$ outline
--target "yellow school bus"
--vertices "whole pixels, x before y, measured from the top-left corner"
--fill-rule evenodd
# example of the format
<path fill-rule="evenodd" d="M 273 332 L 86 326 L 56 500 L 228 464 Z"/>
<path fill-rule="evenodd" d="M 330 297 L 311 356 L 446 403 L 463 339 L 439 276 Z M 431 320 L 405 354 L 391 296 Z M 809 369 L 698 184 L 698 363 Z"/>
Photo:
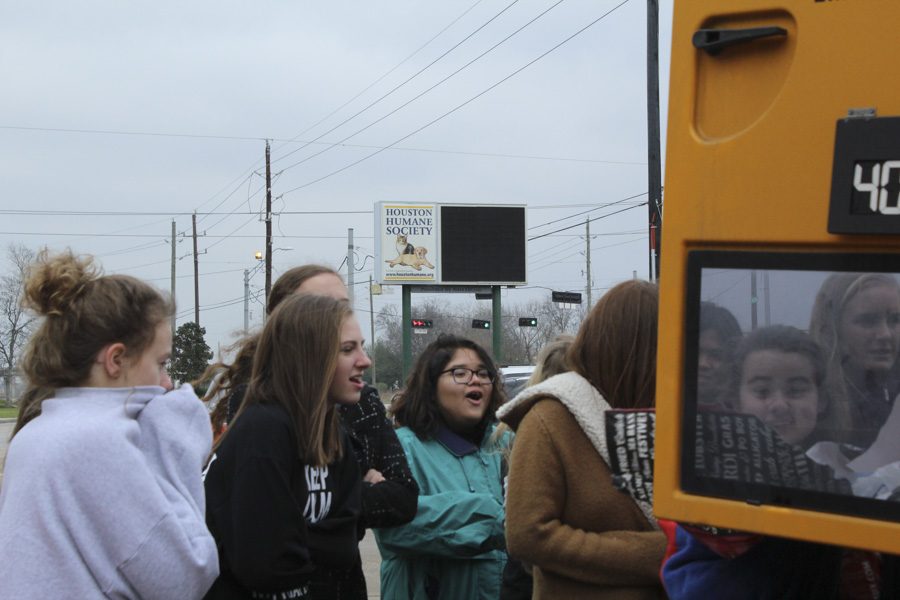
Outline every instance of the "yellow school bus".
<path fill-rule="evenodd" d="M 661 269 L 654 510 L 658 517 L 900 554 L 899 446 L 900 430 L 892 404 L 900 388 L 900 360 L 897 356 L 900 324 L 891 303 L 900 273 L 900 40 L 900 3 L 896 0 L 675 0 L 673 28 Z M 813 373 L 814 421 L 798 414 L 773 421 L 752 407 L 749 351 L 739 364 L 736 354 L 754 331 L 768 329 L 775 335 L 786 330 L 815 340 L 826 370 L 821 378 L 813 360 L 782 352 L 772 371 L 796 358 L 800 365 L 788 374 Z M 716 374 L 704 380 L 706 354 L 701 351 L 701 312 L 712 306 L 728 311 L 740 327 L 740 335 L 717 357 Z M 852 349 L 853 309 L 873 312 L 880 346 Z M 889 308 L 861 303 L 876 287 Z"/>

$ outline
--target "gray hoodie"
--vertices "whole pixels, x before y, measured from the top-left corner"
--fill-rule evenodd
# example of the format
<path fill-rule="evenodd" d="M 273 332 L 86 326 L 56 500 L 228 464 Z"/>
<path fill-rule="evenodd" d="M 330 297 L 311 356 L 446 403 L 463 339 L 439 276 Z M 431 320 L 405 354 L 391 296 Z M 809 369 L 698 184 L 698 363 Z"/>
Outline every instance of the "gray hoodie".
<path fill-rule="evenodd" d="M 215 543 L 204 524 L 205 502 L 200 470 L 212 444 L 208 412 L 188 385 L 165 395 L 161 387 L 115 388 L 64 388 L 42 403 L 42 413 L 18 432 L 9 447 L 0 497 L 0 599 L 41 598 L 96 598 L 189 599 L 202 597 L 219 573 Z"/>

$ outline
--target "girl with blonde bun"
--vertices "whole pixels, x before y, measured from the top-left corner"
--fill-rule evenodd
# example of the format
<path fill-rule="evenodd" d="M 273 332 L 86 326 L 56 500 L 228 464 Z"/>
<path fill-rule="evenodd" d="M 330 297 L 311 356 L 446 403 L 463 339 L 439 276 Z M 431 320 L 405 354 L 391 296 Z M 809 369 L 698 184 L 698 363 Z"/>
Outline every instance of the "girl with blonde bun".
<path fill-rule="evenodd" d="M 216 546 L 204 523 L 204 499 L 201 470 L 212 443 L 207 412 L 188 384 L 174 391 L 166 369 L 172 341 L 169 319 L 175 307 L 152 286 L 125 275 L 100 276 L 89 258 L 75 257 L 70 251 L 53 256 L 44 251 L 32 267 L 25 284 L 24 303 L 43 318 L 20 364 L 28 380 L 7 456 L 0 499 L 0 580 L 5 598 L 124 598 L 161 599 L 202 597 L 219 573 Z"/>

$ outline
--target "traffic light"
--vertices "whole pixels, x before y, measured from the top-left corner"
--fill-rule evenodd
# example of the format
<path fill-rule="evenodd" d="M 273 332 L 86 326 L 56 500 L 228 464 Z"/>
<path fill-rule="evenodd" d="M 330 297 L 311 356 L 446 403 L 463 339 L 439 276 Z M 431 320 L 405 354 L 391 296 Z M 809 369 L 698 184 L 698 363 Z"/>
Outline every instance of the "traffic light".
<path fill-rule="evenodd" d="M 534 317 L 519 317 L 518 323 L 520 327 L 537 327 L 537 319 Z"/>
<path fill-rule="evenodd" d="M 491 325 L 491 322 L 487 320 L 473 319 L 472 322 L 472 328 L 483 329 L 490 329 Z"/>
<path fill-rule="evenodd" d="M 412 328 L 417 329 L 427 329 L 432 327 L 432 319 L 411 319 Z"/>

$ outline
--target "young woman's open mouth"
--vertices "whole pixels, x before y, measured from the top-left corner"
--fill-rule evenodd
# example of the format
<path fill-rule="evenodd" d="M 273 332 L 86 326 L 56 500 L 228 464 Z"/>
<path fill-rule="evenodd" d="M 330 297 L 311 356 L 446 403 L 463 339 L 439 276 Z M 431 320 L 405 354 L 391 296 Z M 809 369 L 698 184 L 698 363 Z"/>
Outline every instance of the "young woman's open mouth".
<path fill-rule="evenodd" d="M 350 377 L 350 381 L 353 386 L 359 391 L 361 391 L 365 385 L 365 381 L 362 378 L 362 373 Z"/>
<path fill-rule="evenodd" d="M 473 403 L 473 404 L 480 405 L 482 400 L 484 396 L 483 392 L 480 390 L 474 390 L 469 392 L 465 394 L 466 399 Z"/>

